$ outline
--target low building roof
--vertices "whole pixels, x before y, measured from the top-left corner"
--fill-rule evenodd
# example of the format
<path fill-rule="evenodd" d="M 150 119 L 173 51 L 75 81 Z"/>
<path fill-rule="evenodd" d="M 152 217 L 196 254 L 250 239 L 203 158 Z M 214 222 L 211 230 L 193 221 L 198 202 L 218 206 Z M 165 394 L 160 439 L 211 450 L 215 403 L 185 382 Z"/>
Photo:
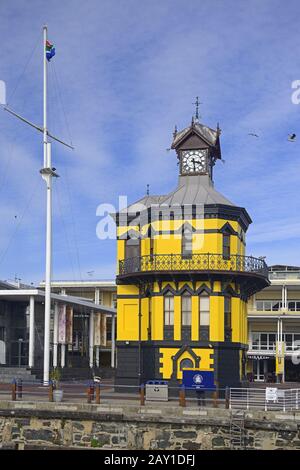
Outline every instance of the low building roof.
<path fill-rule="evenodd" d="M 80 298 L 73 296 L 67 295 L 63 295 L 51 293 L 51 297 L 52 301 L 69 305 L 75 308 L 86 311 L 96 311 L 110 315 L 116 315 L 116 309 L 102 305 L 95 304 L 95 303 L 86 299 Z M 13 301 L 18 301 L 29 302 L 29 298 L 33 296 L 37 302 L 45 302 L 45 291 L 38 289 L 19 289 L 13 290 L 5 289 L 0 291 L 0 300 Z"/>

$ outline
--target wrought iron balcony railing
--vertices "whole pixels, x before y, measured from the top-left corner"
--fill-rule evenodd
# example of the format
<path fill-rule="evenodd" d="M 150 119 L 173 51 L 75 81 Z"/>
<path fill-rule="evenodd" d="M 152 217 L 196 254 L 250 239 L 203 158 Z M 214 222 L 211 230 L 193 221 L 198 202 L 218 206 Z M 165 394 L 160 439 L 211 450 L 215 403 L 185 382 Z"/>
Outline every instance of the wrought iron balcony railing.
<path fill-rule="evenodd" d="M 255 258 L 251 256 L 231 255 L 228 259 L 224 258 L 222 254 L 215 254 L 209 253 L 207 254 L 194 254 L 188 258 L 178 254 L 147 255 L 138 257 L 129 258 L 119 261 L 119 276 L 137 273 L 149 272 L 200 271 L 225 271 L 257 274 L 268 279 L 268 268 L 264 260 L 260 258 Z"/>

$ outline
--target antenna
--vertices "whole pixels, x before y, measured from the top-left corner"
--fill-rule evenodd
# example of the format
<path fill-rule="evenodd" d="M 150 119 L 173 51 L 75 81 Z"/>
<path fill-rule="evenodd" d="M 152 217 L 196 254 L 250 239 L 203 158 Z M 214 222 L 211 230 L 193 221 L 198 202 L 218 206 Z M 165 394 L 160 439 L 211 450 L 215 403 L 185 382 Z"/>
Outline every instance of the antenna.
<path fill-rule="evenodd" d="M 147 186 L 146 195 L 149 196 L 149 192 L 150 186 L 148 183 Z"/>

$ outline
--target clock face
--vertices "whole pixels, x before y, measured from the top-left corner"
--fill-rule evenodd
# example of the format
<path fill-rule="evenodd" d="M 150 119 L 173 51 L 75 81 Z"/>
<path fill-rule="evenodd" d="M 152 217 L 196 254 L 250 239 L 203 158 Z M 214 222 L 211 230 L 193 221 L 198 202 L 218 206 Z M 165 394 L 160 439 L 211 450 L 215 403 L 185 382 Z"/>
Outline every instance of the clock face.
<path fill-rule="evenodd" d="M 182 174 L 188 174 L 203 173 L 207 172 L 207 149 L 202 149 L 200 150 L 191 150 L 182 152 L 181 161 L 181 170 Z"/>

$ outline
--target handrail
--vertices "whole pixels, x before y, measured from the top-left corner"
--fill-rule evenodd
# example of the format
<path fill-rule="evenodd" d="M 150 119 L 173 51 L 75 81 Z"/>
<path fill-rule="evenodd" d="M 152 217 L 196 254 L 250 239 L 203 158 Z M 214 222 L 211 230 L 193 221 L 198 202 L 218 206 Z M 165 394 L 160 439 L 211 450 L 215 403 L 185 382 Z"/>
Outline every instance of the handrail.
<path fill-rule="evenodd" d="M 228 258 L 224 258 L 222 254 L 208 253 L 203 254 L 194 254 L 189 257 L 185 257 L 180 254 L 171 254 L 147 255 L 129 258 L 119 261 L 119 275 L 126 275 L 136 273 L 154 271 L 224 271 L 248 273 L 256 273 L 268 279 L 268 269 L 267 265 L 263 259 L 250 256 L 232 255 Z"/>

